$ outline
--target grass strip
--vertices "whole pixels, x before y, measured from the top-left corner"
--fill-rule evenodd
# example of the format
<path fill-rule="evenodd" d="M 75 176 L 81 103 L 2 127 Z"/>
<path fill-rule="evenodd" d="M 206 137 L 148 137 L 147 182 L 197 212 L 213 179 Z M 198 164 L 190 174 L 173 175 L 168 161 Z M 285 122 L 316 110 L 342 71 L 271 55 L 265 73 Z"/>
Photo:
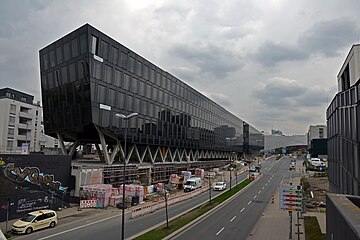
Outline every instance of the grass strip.
<path fill-rule="evenodd" d="M 165 224 L 142 235 L 134 239 L 141 240 L 153 240 L 162 239 L 177 230 L 194 220 L 226 200 L 242 189 L 253 181 L 253 180 L 246 179 L 235 186 L 230 190 L 223 193 L 212 199 L 211 204 L 209 202 L 202 205 L 183 215 L 169 222 L 169 228 L 167 228 Z"/>
<path fill-rule="evenodd" d="M 322 234 L 321 231 L 317 218 L 314 216 L 306 216 L 304 217 L 305 235 L 305 239 L 308 240 L 326 240 L 326 234 Z"/>

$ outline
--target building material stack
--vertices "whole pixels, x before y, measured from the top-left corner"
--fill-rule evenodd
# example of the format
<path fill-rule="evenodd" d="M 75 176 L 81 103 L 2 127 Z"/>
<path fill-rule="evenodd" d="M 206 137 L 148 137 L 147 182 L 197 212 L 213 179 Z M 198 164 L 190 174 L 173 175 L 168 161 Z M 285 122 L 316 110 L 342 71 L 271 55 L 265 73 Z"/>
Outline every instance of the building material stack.
<path fill-rule="evenodd" d="M 96 200 L 96 207 L 99 208 L 105 208 L 109 205 L 110 199 L 112 192 L 112 185 L 108 184 L 98 184 L 94 185 L 90 185 L 82 186 L 81 193 L 81 200 Z"/>
<path fill-rule="evenodd" d="M 204 169 L 198 168 L 196 168 L 195 171 L 195 176 L 201 178 L 203 180 L 204 179 L 204 175 L 205 173 Z"/>

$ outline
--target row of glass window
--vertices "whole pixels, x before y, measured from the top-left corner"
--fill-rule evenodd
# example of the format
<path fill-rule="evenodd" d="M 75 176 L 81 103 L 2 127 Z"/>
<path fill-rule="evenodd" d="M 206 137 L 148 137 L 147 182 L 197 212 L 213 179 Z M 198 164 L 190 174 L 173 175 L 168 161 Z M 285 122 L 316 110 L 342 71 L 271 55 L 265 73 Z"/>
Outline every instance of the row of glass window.
<path fill-rule="evenodd" d="M 67 61 L 72 58 L 74 58 L 82 54 L 86 53 L 88 48 L 87 45 L 87 36 L 84 32 L 80 37 L 76 38 L 74 38 L 55 48 L 51 47 L 48 48 L 52 50 L 45 51 L 45 52 L 42 56 L 42 65 L 43 69 L 41 70 L 45 71 L 51 68 L 61 64 Z M 65 40 L 61 40 L 59 41 L 63 41 Z"/>
<path fill-rule="evenodd" d="M 130 72 L 128 73 L 124 73 L 124 88 L 127 89 L 130 85 L 129 80 L 137 80 L 135 76 L 130 77 L 131 73 L 135 74 L 147 84 L 147 82 L 153 83 L 162 88 L 175 94 L 181 98 L 186 99 L 197 105 L 206 109 L 212 112 L 218 112 L 219 114 L 223 114 L 223 110 L 218 105 L 213 103 L 208 99 L 193 89 L 171 75 L 147 61 L 138 55 L 130 51 L 120 44 L 114 42 L 112 46 L 102 38 L 100 41 L 101 43 L 99 47 L 99 37 L 92 35 L 91 48 L 91 53 L 98 55 L 108 61 L 102 63 L 95 61 L 93 67 L 92 65 L 93 72 L 92 76 L 100 80 L 104 80 L 108 83 L 113 84 L 116 86 L 122 86 L 120 69 L 115 66 L 119 66 Z M 237 120 L 236 116 L 232 116 L 231 123 L 236 124 Z M 102 69 L 102 65 L 106 66 L 104 70 L 105 74 L 101 74 Z M 137 91 L 136 85 L 133 90 Z"/>
<path fill-rule="evenodd" d="M 198 107 L 190 102 L 181 99 L 174 95 L 145 83 L 134 78 L 130 79 L 130 77 L 125 73 L 123 78 L 124 82 L 123 89 L 128 91 L 127 97 L 124 93 L 112 88 L 107 89 L 106 85 L 98 85 L 97 91 L 97 95 L 91 97 L 97 102 L 107 104 L 132 111 L 140 111 L 144 101 L 143 97 L 145 97 L 152 101 L 159 103 L 177 111 L 189 113 L 190 115 L 199 117 L 201 119 L 221 125 L 225 120 L 222 115 L 216 115 Z M 67 85 L 63 85 L 70 82 L 67 80 L 69 75 L 73 83 L 78 83 L 75 71 L 79 72 L 78 79 L 80 79 L 84 76 L 83 71 L 83 61 L 78 61 L 77 70 L 75 68 L 75 64 L 70 64 L 69 71 L 67 71 L 66 65 L 60 70 L 51 71 L 47 75 L 42 76 L 44 89 L 52 89 L 60 86 L 59 90 L 60 92 L 58 96 L 70 94 L 77 96 L 68 96 L 65 104 L 65 97 L 62 97 L 59 101 L 61 102 L 60 106 L 68 105 L 74 103 L 73 99 L 77 98 L 79 93 L 73 90 L 73 84 Z M 56 106 L 57 99 L 53 99 L 54 105 Z M 94 84 L 92 94 L 96 93 Z M 130 94 L 129 93 L 131 89 L 134 95 Z M 149 115 L 156 117 L 153 113 Z M 233 124 L 227 120 L 228 124 Z M 132 86 L 130 88 L 130 82 Z M 65 90 L 68 93 L 64 93 Z"/>
<path fill-rule="evenodd" d="M 189 100 L 194 104 L 202 107 L 210 111 L 214 111 L 221 115 L 223 114 L 223 110 L 200 94 L 172 76 L 144 59 L 128 50 L 124 47 L 117 43 L 118 46 L 111 46 L 110 52 L 110 45 L 107 41 L 101 40 L 100 48 L 98 44 L 98 37 L 92 35 L 91 52 L 100 56 L 107 60 L 112 60 L 110 65 L 94 61 L 93 70 L 93 77 L 100 79 L 119 87 L 144 95 L 147 93 L 148 98 L 152 98 L 156 101 L 158 95 L 161 102 L 162 93 L 156 94 L 159 88 L 154 88 L 152 97 L 151 93 L 150 85 L 146 82 L 149 81 L 165 89 L 174 93 L 181 98 Z M 49 67 L 53 67 L 86 52 L 87 46 L 86 35 L 84 32 L 79 38 L 75 38 L 56 48 L 56 50 L 51 50 L 43 55 L 43 63 L 45 72 Z M 44 88 L 48 89 L 59 86 L 84 78 L 86 68 L 83 61 L 78 61 L 64 65 L 56 71 L 52 71 L 48 73 L 44 82 Z M 182 102 L 170 97 L 169 102 L 170 107 L 180 108 L 171 103 Z M 111 65 L 117 65 L 122 67 L 129 71 L 129 73 L 119 71 L 119 69 L 115 68 Z M 231 116 L 231 120 L 232 124 L 236 124 L 237 120 L 235 116 Z M 144 79 L 139 80 L 130 73 L 136 74 Z M 142 61 L 148 63 L 143 65 Z M 102 65 L 105 66 L 103 71 Z M 186 111 L 181 107 L 182 111 Z"/>
<path fill-rule="evenodd" d="M 127 49 L 122 45 L 115 42 L 110 43 L 104 40 L 92 35 L 90 51 L 94 54 L 102 57 L 106 60 L 102 63 L 92 59 L 92 76 L 111 85 L 133 92 L 135 96 L 141 96 L 160 103 L 170 108 L 189 113 L 194 116 L 198 116 L 211 122 L 215 121 L 219 124 L 227 123 L 241 128 L 242 122 L 232 114 L 228 112 L 179 80 Z M 44 70 L 48 69 L 44 66 L 53 67 L 62 63 L 61 68 L 54 71 L 49 71 L 46 75 L 42 75 L 44 88 L 49 89 L 63 85 L 84 78 L 89 68 L 85 66 L 83 61 L 72 62 L 64 64 L 64 61 L 68 61 L 80 54 L 85 53 L 87 48 L 86 34 L 82 34 L 79 38 L 75 38 L 59 47 L 43 55 Z M 110 97 L 109 103 L 111 104 L 116 101 L 116 94 L 115 89 L 110 88 L 107 95 L 103 85 L 99 90 L 98 97 L 101 99 L 100 95 L 105 95 Z M 131 100 L 131 97 L 128 103 L 135 102 L 135 108 L 141 108 L 141 103 L 144 99 L 138 100 Z"/>

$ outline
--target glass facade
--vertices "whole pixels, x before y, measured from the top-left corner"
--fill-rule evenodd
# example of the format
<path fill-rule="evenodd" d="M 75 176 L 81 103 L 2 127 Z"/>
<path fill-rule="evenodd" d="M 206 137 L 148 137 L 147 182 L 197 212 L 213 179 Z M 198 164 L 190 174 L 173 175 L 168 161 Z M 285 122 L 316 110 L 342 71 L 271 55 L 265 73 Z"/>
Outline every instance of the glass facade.
<path fill-rule="evenodd" d="M 183 82 L 91 26 L 87 24 L 41 50 L 40 55 L 41 81 L 44 110 L 45 129 L 47 134 L 55 136 L 57 132 L 64 133 L 65 141 L 72 141 L 77 140 L 89 143 L 98 139 L 94 124 L 116 136 L 122 138 L 124 132 L 125 122 L 114 117 L 116 113 L 128 114 L 134 112 L 140 113 L 138 117 L 129 120 L 129 139 L 132 143 L 148 145 L 231 151 L 242 151 L 243 139 L 243 121 Z M 250 125 L 249 130 L 249 138 L 250 149 L 261 149 L 263 145 L 262 134 Z M 112 142 L 111 137 L 107 141 Z"/>
<path fill-rule="evenodd" d="M 327 110 L 328 147 L 328 174 L 330 191 L 337 193 L 355 195 L 360 195 L 360 154 L 359 150 L 360 136 L 360 106 L 359 102 L 360 98 L 360 87 L 358 83 L 344 91 L 337 94 L 332 101 Z"/>

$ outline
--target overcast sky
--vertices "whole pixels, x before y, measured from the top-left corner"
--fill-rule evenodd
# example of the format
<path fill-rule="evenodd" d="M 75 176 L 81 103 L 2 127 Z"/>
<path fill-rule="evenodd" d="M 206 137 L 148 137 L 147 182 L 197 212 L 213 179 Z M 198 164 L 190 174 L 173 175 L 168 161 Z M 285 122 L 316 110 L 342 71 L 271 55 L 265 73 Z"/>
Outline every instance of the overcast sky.
<path fill-rule="evenodd" d="M 36 100 L 41 100 L 38 51 L 45 46 L 81 26 L 88 23 L 185 82 L 260 130 L 268 131 L 272 128 L 280 129 L 286 134 L 305 134 L 310 124 L 326 124 L 325 110 L 337 91 L 337 75 L 352 45 L 360 41 L 360 0 L 304 0 L 298 1 L 272 0 L 246 0 L 242 1 L 230 0 L 215 1 L 209 0 L 192 0 L 162 1 L 158 0 L 100 1 L 89 0 L 79 1 L 36 1 L 2 0 L 0 11 L 0 65 L 1 87 L 11 87 L 34 95 Z"/>

